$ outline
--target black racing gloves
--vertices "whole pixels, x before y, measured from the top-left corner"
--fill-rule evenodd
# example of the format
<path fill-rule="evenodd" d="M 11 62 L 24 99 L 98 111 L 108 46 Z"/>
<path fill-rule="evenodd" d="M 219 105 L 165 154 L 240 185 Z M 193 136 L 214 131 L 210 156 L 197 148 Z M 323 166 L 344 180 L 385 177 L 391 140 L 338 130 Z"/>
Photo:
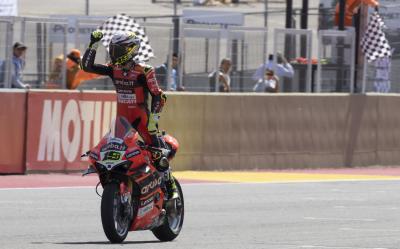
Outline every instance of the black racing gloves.
<path fill-rule="evenodd" d="M 94 31 L 91 33 L 90 40 L 89 48 L 93 49 L 97 49 L 98 43 L 103 37 L 103 33 L 100 31 Z"/>

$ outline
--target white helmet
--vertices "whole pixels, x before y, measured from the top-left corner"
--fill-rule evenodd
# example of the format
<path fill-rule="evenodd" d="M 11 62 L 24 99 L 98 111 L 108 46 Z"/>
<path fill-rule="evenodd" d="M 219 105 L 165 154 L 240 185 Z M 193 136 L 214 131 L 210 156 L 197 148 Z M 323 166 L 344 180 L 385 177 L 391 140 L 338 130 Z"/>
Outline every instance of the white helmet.
<path fill-rule="evenodd" d="M 138 53 L 140 45 L 140 39 L 132 32 L 120 32 L 113 35 L 109 45 L 109 53 L 112 63 L 116 65 L 124 65 L 129 61 Z"/>

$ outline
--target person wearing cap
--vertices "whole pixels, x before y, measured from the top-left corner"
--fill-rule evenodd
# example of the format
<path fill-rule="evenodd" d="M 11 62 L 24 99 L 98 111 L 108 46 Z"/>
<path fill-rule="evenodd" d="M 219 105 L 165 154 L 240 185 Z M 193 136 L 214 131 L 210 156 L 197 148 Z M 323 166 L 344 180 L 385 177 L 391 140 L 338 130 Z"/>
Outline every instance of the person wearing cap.
<path fill-rule="evenodd" d="M 22 79 L 23 75 L 23 71 L 25 66 L 25 59 L 24 59 L 27 48 L 25 45 L 19 42 L 16 42 L 13 46 L 13 54 L 12 63 L 14 68 L 14 72 L 12 74 L 12 85 L 11 83 L 12 88 L 16 88 L 29 89 L 31 85 L 23 83 Z"/>

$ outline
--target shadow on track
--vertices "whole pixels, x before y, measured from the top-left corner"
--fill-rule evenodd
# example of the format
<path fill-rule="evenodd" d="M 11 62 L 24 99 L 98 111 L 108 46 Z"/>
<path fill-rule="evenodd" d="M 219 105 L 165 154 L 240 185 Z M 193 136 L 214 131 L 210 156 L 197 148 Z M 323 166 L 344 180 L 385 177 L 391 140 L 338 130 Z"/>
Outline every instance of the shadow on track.
<path fill-rule="evenodd" d="M 113 244 L 108 241 L 86 241 L 88 242 L 83 241 L 81 242 L 56 242 L 52 243 L 46 242 L 33 242 L 30 244 L 49 244 L 68 245 L 100 245 Z M 147 244 L 158 243 L 162 243 L 164 242 L 157 240 L 153 240 L 155 241 L 125 241 L 122 243 L 119 244 Z"/>

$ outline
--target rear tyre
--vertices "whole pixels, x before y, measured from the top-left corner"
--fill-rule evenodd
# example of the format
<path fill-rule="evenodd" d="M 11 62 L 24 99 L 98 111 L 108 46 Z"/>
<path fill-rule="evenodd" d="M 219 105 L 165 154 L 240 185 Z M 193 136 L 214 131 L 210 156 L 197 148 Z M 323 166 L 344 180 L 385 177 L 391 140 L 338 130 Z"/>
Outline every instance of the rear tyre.
<path fill-rule="evenodd" d="M 124 241 L 129 231 L 132 219 L 132 210 L 126 210 L 128 209 L 132 209 L 131 205 L 127 206 L 122 203 L 120 194 L 119 185 L 115 183 L 111 183 L 104 186 L 101 204 L 101 217 L 103 229 L 107 238 L 108 238 L 111 243 L 120 243 Z"/>
<path fill-rule="evenodd" d="M 179 198 L 172 200 L 166 201 L 165 207 L 166 211 L 166 215 L 164 219 L 164 223 L 160 226 L 156 228 L 152 229 L 153 234 L 161 241 L 171 241 L 175 239 L 179 234 L 182 228 L 183 223 L 184 219 L 184 199 L 182 190 L 178 180 L 174 177 L 177 188 L 178 188 Z"/>

